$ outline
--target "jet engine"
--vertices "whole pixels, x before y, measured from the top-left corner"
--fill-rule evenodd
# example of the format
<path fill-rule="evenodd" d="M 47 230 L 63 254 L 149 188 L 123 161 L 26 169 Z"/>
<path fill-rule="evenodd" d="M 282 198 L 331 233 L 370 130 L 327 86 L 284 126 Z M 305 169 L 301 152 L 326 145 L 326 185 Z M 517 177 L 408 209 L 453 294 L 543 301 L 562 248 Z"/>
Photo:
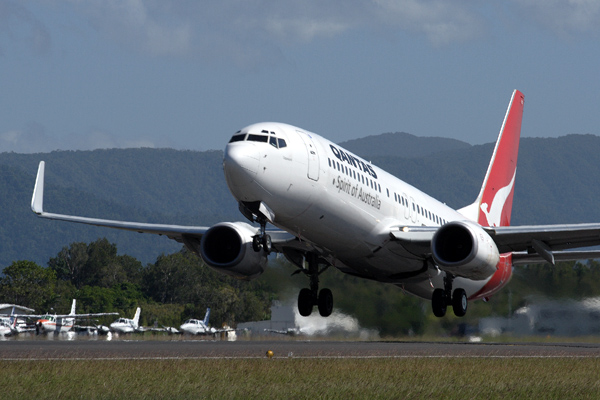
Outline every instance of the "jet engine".
<path fill-rule="evenodd" d="M 483 280 L 489 278 L 496 271 L 499 260 L 499 251 L 494 241 L 482 227 L 477 224 L 467 221 L 457 221 L 446 224 L 438 229 L 433 237 L 431 245 L 433 258 L 437 265 L 443 270 L 454 275 L 474 280 Z"/>
<path fill-rule="evenodd" d="M 203 236 L 200 243 L 200 254 L 203 260 L 211 267 L 221 272 L 237 278 L 249 280 L 258 277 L 264 270 L 267 260 L 266 254 L 262 251 L 258 252 L 254 251 L 252 245 L 253 238 L 257 233 L 257 229 L 248 224 L 240 222 L 233 223 L 223 222 L 212 226 Z"/>

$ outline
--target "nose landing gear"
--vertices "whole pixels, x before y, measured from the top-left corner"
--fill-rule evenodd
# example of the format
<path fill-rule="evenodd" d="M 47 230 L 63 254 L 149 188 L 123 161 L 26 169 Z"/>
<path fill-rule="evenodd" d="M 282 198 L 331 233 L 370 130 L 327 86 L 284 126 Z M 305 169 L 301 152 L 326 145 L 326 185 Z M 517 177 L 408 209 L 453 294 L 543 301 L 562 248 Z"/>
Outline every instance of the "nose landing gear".
<path fill-rule="evenodd" d="M 264 250 L 268 255 L 272 250 L 272 240 L 270 236 L 266 232 L 266 222 L 267 222 L 265 218 L 259 218 L 258 221 L 260 225 L 260 234 L 253 236 L 252 246 L 254 251 L 257 252 Z"/>

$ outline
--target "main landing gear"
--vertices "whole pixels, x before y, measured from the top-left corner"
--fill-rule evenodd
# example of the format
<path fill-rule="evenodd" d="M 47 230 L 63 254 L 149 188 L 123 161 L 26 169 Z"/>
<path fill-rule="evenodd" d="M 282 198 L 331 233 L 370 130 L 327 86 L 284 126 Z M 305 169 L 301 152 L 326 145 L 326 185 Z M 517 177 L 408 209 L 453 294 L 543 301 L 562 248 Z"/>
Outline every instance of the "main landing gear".
<path fill-rule="evenodd" d="M 441 317 L 445 316 L 448 304 L 451 304 L 455 315 L 461 317 L 467 313 L 468 301 L 466 293 L 464 289 L 458 288 L 452 291 L 452 284 L 455 277 L 451 274 L 447 274 L 444 278 L 444 289 L 439 288 L 434 290 L 432 297 L 432 308 L 433 312 L 436 317 Z"/>
<path fill-rule="evenodd" d="M 258 219 L 260 226 L 260 233 L 253 237 L 252 247 L 255 252 L 260 252 L 262 248 L 268 255 L 272 251 L 272 240 L 270 235 L 266 234 L 266 225 L 267 221 L 264 217 Z"/>
<path fill-rule="evenodd" d="M 305 317 L 311 315 L 314 306 L 317 305 L 320 315 L 324 317 L 331 315 L 333 308 L 333 296 L 331 290 L 326 288 L 319 290 L 319 275 L 328 268 L 328 265 L 321 269 L 319 269 L 318 256 L 312 253 L 308 253 L 306 257 L 308 264 L 308 269 L 300 269 L 294 273 L 302 272 L 309 276 L 310 282 L 310 288 L 304 288 L 299 292 L 298 301 L 298 308 L 300 315 Z"/>

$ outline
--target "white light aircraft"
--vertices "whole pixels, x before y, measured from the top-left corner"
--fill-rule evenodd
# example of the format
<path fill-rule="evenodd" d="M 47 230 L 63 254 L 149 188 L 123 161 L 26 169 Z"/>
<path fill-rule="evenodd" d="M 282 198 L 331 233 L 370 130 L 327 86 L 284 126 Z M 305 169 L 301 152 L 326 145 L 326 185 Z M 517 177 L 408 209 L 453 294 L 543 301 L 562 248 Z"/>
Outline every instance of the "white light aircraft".
<path fill-rule="evenodd" d="M 600 224 L 585 224 L 530 226 L 510 226 L 524 96 L 516 89 L 512 95 L 481 190 L 472 205 L 455 210 L 361 158 L 318 135 L 287 124 L 267 122 L 250 125 L 235 133 L 225 148 L 223 166 L 228 187 L 238 203 L 241 213 L 258 227 L 241 222 L 223 222 L 210 227 L 167 225 L 117 221 L 47 213 L 43 209 L 44 161 L 40 162 L 32 200 L 32 209 L 39 217 L 163 235 L 183 243 L 215 270 L 243 279 L 252 279 L 263 273 L 270 251 L 282 253 L 309 278 L 309 287 L 301 290 L 297 299 L 300 315 L 309 316 L 316 305 L 322 317 L 331 315 L 334 297 L 329 289 L 319 289 L 319 275 L 330 266 L 350 275 L 397 285 L 407 292 L 431 301 L 434 315 L 445 316 L 448 305 L 458 317 L 465 315 L 469 300 L 487 299 L 510 281 L 513 265 L 531 262 L 583 259 L 600 256 L 598 251 L 563 251 L 600 244 Z M 265 230 L 268 222 L 280 230 Z"/>
<path fill-rule="evenodd" d="M 123 334 L 138 332 L 143 332 L 144 328 L 139 326 L 139 320 L 142 308 L 138 307 L 133 318 L 133 319 L 124 318 L 120 318 L 110 324 L 110 329 L 115 332 Z"/>
<path fill-rule="evenodd" d="M 0 304 L 0 316 L 0 328 L 0 336 L 8 336 L 25 332 L 29 332 L 34 331 L 33 324 L 28 324 L 26 320 L 39 317 L 31 314 L 19 314 L 16 312 L 23 313 L 31 313 L 35 311 L 33 309 L 13 304 Z"/>
<path fill-rule="evenodd" d="M 203 320 L 195 319 L 189 319 L 184 322 L 180 327 L 180 329 L 183 333 L 195 335 L 201 335 L 216 334 L 218 331 L 214 328 L 209 327 L 208 324 L 209 324 L 210 308 L 207 308 L 207 310 Z"/>
<path fill-rule="evenodd" d="M 72 305 L 70 313 L 65 315 L 51 314 L 47 314 L 40 317 L 35 325 L 36 329 L 36 333 L 58 333 L 70 331 L 73 327 L 76 319 L 91 318 L 112 315 L 119 315 L 115 312 L 105 313 L 98 313 L 76 314 L 76 299 L 73 299 Z"/>

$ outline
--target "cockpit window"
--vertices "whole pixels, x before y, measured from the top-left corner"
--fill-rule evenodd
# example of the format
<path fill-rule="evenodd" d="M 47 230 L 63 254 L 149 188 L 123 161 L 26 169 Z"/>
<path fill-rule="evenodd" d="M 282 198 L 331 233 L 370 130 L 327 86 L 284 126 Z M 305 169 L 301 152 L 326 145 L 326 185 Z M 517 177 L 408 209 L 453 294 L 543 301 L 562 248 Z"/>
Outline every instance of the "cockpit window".
<path fill-rule="evenodd" d="M 236 134 L 230 139 L 229 143 L 237 142 L 239 141 L 243 141 L 245 138 L 246 134 Z"/>
<path fill-rule="evenodd" d="M 267 143 L 268 141 L 268 136 L 253 134 L 249 134 L 247 140 L 248 141 L 262 142 Z"/>
<path fill-rule="evenodd" d="M 250 134 L 236 132 L 232 137 L 229 142 L 230 143 L 238 142 L 243 141 L 250 141 L 264 143 L 268 143 L 276 148 L 284 148 L 288 146 L 285 139 L 277 137 L 275 132 L 263 130 L 261 133 L 265 133 L 265 135 L 261 134 Z"/>

